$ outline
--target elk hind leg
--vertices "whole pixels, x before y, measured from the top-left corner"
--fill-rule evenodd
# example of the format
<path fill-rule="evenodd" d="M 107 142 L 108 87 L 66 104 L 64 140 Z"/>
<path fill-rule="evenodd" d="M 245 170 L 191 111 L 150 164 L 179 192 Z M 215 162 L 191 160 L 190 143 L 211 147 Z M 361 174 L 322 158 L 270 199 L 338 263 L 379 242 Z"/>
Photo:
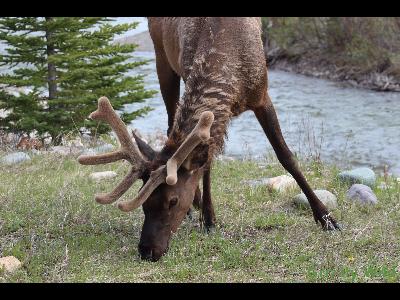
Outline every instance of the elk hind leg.
<path fill-rule="evenodd" d="M 289 148 L 288 147 L 283 137 L 274 107 L 267 94 L 266 97 L 268 98 L 264 101 L 265 105 L 253 109 L 257 119 L 262 127 L 274 150 L 280 162 L 287 171 L 291 174 L 306 196 L 310 204 L 316 223 L 320 222 L 323 228 L 331 230 L 340 228 L 334 219 L 330 214 L 324 204 L 320 201 L 311 188 L 300 170 L 298 164 Z"/>

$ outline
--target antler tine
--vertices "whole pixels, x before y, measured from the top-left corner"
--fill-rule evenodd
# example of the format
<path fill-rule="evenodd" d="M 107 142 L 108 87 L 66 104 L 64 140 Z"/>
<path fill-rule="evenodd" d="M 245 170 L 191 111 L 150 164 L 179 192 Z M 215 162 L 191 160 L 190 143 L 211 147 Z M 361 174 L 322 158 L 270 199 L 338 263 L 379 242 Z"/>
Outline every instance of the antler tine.
<path fill-rule="evenodd" d="M 112 192 L 104 194 L 99 194 L 95 196 L 95 199 L 98 203 L 103 204 L 109 204 L 114 202 L 120 198 L 133 184 L 139 177 L 141 174 L 141 172 L 136 170 L 133 167 L 131 170 Z"/>
<path fill-rule="evenodd" d="M 210 137 L 210 129 L 212 124 L 214 120 L 214 114 L 210 111 L 206 111 L 201 114 L 199 121 L 196 126 L 174 154 L 167 162 L 166 166 L 167 168 L 167 173 L 166 182 L 168 185 L 172 185 L 176 184 L 177 180 L 177 171 L 181 165 L 187 157 L 193 150 L 197 145 L 208 140 Z"/>
<path fill-rule="evenodd" d="M 98 101 L 98 109 L 90 114 L 89 117 L 94 120 L 100 120 L 108 123 L 117 135 L 118 138 L 121 144 L 122 148 L 129 149 L 133 147 L 133 143 L 131 138 L 125 125 L 123 122 L 114 110 L 108 98 L 106 97 L 101 97 Z"/>
<path fill-rule="evenodd" d="M 89 117 L 94 120 L 100 120 L 108 123 L 116 134 L 121 145 L 121 149 L 110 153 L 95 155 L 83 155 L 78 158 L 79 163 L 86 165 L 104 164 L 117 161 L 122 159 L 126 159 L 136 166 L 136 169 L 141 169 L 145 161 L 142 155 L 135 144 L 133 142 L 124 123 L 123 122 L 114 110 L 110 103 L 109 99 L 106 97 L 101 97 L 98 101 L 98 109 L 90 114 Z"/>
<path fill-rule="evenodd" d="M 124 212 L 128 212 L 142 205 L 156 188 L 165 181 L 166 173 L 166 166 L 164 165 L 151 173 L 149 179 L 139 192 L 138 196 L 134 199 L 129 201 L 121 202 L 118 204 L 118 208 Z"/>
<path fill-rule="evenodd" d="M 78 157 L 78 161 L 80 164 L 87 165 L 91 165 L 104 164 L 114 162 L 128 157 L 126 154 L 119 150 L 113 152 L 97 155 L 82 155 Z"/>

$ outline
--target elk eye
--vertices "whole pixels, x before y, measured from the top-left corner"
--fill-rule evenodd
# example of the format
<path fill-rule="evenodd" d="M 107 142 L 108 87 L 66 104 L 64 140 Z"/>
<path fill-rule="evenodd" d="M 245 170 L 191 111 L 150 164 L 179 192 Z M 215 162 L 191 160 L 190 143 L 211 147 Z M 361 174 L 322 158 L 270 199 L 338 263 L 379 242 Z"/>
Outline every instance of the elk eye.
<path fill-rule="evenodd" d="M 171 208 L 177 204 L 178 200 L 178 199 L 179 198 L 175 197 L 171 199 L 169 203 L 169 208 Z"/>

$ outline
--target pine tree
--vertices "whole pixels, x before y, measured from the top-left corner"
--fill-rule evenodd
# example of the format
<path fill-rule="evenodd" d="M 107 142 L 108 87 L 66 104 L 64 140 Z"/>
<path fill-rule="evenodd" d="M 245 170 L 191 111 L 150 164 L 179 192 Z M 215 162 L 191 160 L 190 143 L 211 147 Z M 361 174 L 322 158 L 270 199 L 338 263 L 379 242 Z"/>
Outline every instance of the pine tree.
<path fill-rule="evenodd" d="M 50 134 L 55 144 L 59 143 L 62 136 L 72 131 L 86 129 L 99 134 L 109 132 L 110 126 L 96 122 L 87 119 L 88 115 L 97 108 L 97 99 L 102 96 L 107 96 L 116 110 L 122 109 L 125 104 L 142 101 L 156 93 L 144 89 L 143 75 L 127 76 L 126 74 L 146 62 L 134 60 L 131 55 L 137 45 L 124 45 L 113 43 L 114 37 L 136 27 L 137 23 L 114 25 L 109 24 L 112 19 L 104 17 L 0 17 L 0 39 L 6 43 L 6 52 L 0 55 L 0 66 L 7 66 L 11 71 L 0 75 L 0 109 L 7 111 L 8 115 L 0 120 L 0 129 L 16 133 L 29 133 L 36 129 L 38 135 L 42 137 Z M 121 118 L 128 123 L 135 118 L 146 113 L 150 108 L 145 107 L 134 112 L 121 114 Z M 8 87 L 22 88 L 24 92 L 10 93 Z"/>

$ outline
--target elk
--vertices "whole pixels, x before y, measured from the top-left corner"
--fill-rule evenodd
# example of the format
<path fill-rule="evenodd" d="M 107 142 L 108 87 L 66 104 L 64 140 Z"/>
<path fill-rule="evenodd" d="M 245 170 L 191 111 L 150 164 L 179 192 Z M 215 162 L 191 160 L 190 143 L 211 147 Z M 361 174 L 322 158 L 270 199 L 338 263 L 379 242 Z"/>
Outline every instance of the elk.
<path fill-rule="evenodd" d="M 137 179 L 142 179 L 143 185 L 135 199 L 118 203 L 118 207 L 123 211 L 128 212 L 142 205 L 145 217 L 138 248 L 141 258 L 156 261 L 167 252 L 171 236 L 176 231 L 193 203 L 201 208 L 203 226 L 210 230 L 215 226 L 216 219 L 211 198 L 210 171 L 213 158 L 223 151 L 225 137 L 230 120 L 248 110 L 252 110 L 264 131 L 282 165 L 294 178 L 307 197 L 316 223 L 329 230 L 339 229 L 338 225 L 325 206 L 316 196 L 300 170 L 298 164 L 284 140 L 275 110 L 267 91 L 268 85 L 266 61 L 261 36 L 261 18 L 234 17 L 148 17 L 149 31 L 154 44 L 156 59 L 156 66 L 161 92 L 168 115 L 168 138 L 161 150 L 156 152 L 133 132 L 131 138 L 126 127 L 113 109 L 107 98 L 103 97 L 98 101 L 98 109 L 89 116 L 93 119 L 109 123 L 120 141 L 121 149 L 111 153 L 92 156 L 82 156 L 78 158 L 80 163 L 90 165 L 108 163 L 123 159 L 132 163 L 132 169 L 118 186 L 110 193 L 95 196 L 97 203 L 108 204 L 114 202 L 122 196 Z M 180 100 L 180 78 L 185 82 L 185 92 Z M 202 194 L 199 186 L 202 177 Z"/>

